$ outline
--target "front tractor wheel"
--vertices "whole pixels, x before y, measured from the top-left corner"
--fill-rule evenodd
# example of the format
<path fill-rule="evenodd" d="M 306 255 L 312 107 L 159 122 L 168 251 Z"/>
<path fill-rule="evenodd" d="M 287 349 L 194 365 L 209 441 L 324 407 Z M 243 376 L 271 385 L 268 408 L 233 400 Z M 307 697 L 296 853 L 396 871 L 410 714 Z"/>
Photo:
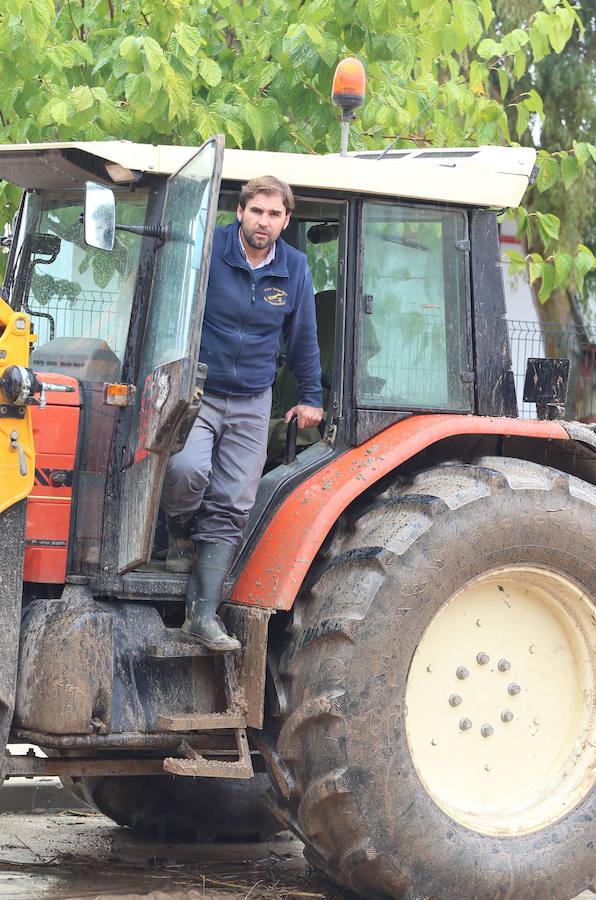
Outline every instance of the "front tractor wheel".
<path fill-rule="evenodd" d="M 297 602 L 279 672 L 287 678 L 289 707 L 278 741 L 279 753 L 292 770 L 296 787 L 286 810 L 313 863 L 356 892 L 372 898 L 461 900 L 499 898 L 566 900 L 596 885 L 596 488 L 562 473 L 518 460 L 485 457 L 478 465 L 452 465 L 423 471 L 371 505 L 360 505 L 342 524 L 329 561 L 310 590 Z"/>

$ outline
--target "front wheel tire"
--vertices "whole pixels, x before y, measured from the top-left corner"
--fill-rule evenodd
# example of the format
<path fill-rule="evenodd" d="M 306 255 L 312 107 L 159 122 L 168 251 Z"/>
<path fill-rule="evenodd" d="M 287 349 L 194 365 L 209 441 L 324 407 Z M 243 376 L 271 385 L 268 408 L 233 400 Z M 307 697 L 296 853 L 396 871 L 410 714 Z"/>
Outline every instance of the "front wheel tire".
<path fill-rule="evenodd" d="M 487 458 L 472 466 L 452 465 L 423 471 L 372 506 L 361 504 L 342 522 L 332 556 L 309 593 L 298 600 L 279 670 L 288 680 L 289 710 L 278 739 L 279 754 L 293 772 L 296 786 L 289 810 L 313 862 L 347 887 L 371 898 L 464 900 L 509 897 L 519 900 L 566 900 L 595 885 L 596 793 L 596 488 L 562 473 L 517 459 Z"/>

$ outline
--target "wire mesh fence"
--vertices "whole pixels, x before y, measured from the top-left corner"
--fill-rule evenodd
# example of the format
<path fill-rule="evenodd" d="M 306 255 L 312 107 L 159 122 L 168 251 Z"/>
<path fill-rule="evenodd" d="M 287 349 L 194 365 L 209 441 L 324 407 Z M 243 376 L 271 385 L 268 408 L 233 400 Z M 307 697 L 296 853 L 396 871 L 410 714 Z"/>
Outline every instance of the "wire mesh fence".
<path fill-rule="evenodd" d="M 533 357 L 569 358 L 570 362 L 569 385 L 565 419 L 587 422 L 596 422 L 596 326 L 565 325 L 530 321 L 508 320 L 508 328 L 520 417 L 536 418 L 535 404 L 523 403 L 523 390 L 527 359 Z"/>
<path fill-rule="evenodd" d="M 33 318 L 36 332 L 38 336 L 38 346 L 56 337 L 77 337 L 102 338 L 112 345 L 121 345 L 123 322 L 119 318 L 118 300 L 119 292 L 95 290 L 81 290 L 71 300 L 54 295 L 41 302 L 31 295 L 26 309 Z"/>

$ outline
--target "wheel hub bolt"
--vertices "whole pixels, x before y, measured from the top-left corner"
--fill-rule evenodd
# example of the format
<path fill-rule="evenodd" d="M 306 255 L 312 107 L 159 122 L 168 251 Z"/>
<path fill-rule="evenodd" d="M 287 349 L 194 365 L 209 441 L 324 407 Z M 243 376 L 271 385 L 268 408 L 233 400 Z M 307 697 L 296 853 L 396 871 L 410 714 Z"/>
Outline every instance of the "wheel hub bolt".
<path fill-rule="evenodd" d="M 462 697 L 456 694 L 452 694 L 449 698 L 449 703 L 452 707 L 456 707 L 462 703 Z"/>
<path fill-rule="evenodd" d="M 481 733 L 483 737 L 487 737 L 491 736 L 494 732 L 494 729 L 488 724 L 484 724 L 481 728 Z"/>
<path fill-rule="evenodd" d="M 472 728 L 472 724 L 471 720 L 467 718 L 464 718 L 460 720 L 459 726 L 462 731 L 464 731 L 468 730 Z"/>
<path fill-rule="evenodd" d="M 509 661 L 505 659 L 501 659 L 498 663 L 498 667 L 499 671 L 504 672 L 508 671 L 511 667 L 511 665 Z"/>
<path fill-rule="evenodd" d="M 506 709 L 501 713 L 501 720 L 506 723 L 511 722 L 514 718 L 513 714 L 510 710 Z"/>
<path fill-rule="evenodd" d="M 521 687 L 516 683 L 511 683 L 508 687 L 508 693 L 513 696 L 518 695 L 521 691 Z"/>
<path fill-rule="evenodd" d="M 476 660 L 479 665 L 485 665 L 489 662 L 490 658 L 488 654 L 484 652 L 481 652 L 477 654 Z"/>
<path fill-rule="evenodd" d="M 468 670 L 463 666 L 460 666 L 456 671 L 456 675 L 458 679 L 462 680 L 466 679 L 469 675 L 470 674 Z"/>

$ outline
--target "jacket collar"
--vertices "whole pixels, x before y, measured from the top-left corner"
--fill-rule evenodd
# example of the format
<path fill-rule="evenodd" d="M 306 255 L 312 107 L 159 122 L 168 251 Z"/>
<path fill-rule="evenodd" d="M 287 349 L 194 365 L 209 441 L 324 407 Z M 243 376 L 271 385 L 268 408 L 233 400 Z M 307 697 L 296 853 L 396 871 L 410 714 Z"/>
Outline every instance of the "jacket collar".
<path fill-rule="evenodd" d="M 233 222 L 224 229 L 227 233 L 226 244 L 223 255 L 223 261 L 232 266 L 242 268 L 250 272 L 257 278 L 268 275 L 280 277 L 289 277 L 287 265 L 287 256 L 286 243 L 280 237 L 276 242 L 276 252 L 275 257 L 271 264 L 265 267 L 253 270 L 242 256 L 238 243 L 238 234 L 239 226 L 237 222 Z"/>

